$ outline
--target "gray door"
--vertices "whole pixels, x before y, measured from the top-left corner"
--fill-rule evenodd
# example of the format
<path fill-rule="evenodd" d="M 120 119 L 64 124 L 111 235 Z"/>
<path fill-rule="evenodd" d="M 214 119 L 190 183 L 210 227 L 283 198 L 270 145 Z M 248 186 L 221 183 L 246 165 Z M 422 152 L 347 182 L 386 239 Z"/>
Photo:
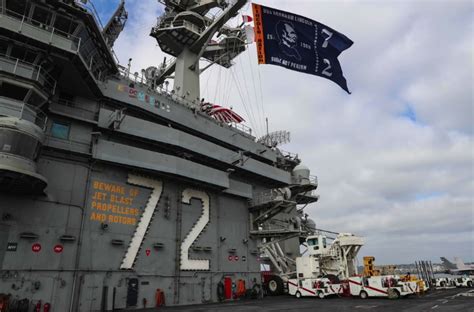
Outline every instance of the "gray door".
<path fill-rule="evenodd" d="M 127 296 L 126 303 L 127 307 L 132 307 L 137 306 L 138 300 L 138 286 L 139 282 L 138 279 L 134 278 L 130 278 L 128 281 L 127 290 Z"/>
<path fill-rule="evenodd" d="M 9 226 L 4 225 L 0 224 L 0 269 L 4 268 L 3 267 L 3 262 L 5 255 L 5 254 L 7 251 L 8 240 L 9 232 Z"/>

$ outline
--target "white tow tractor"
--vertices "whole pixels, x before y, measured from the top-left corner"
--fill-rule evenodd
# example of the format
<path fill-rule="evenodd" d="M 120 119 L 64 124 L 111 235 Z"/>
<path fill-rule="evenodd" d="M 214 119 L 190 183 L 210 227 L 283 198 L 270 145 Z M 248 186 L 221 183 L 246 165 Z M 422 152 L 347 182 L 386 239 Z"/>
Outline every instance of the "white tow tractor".
<path fill-rule="evenodd" d="M 472 278 L 465 276 L 459 276 L 461 277 L 456 277 L 451 279 L 451 281 L 452 285 L 457 287 L 460 288 L 466 287 L 468 288 L 472 288 L 473 286 L 473 282 Z"/>
<path fill-rule="evenodd" d="M 441 278 L 437 278 L 433 280 L 433 283 L 436 288 L 442 288 L 450 286 L 451 282 L 450 281 L 447 277 L 443 277 Z"/>
<path fill-rule="evenodd" d="M 363 299 L 370 297 L 386 297 L 394 299 L 414 294 L 416 293 L 416 283 L 412 282 L 402 282 L 399 277 L 395 275 L 384 275 L 382 276 L 368 276 L 370 277 L 354 276 L 349 278 L 350 295 L 354 296 L 358 296 Z"/>
<path fill-rule="evenodd" d="M 299 257 L 296 258 L 296 277 L 288 280 L 288 293 L 297 297 L 308 296 L 323 298 L 330 296 L 341 295 L 344 293 L 344 289 L 339 279 L 347 279 L 350 275 L 357 274 L 355 263 L 355 258 L 363 243 L 362 238 L 348 233 L 343 233 L 337 235 L 333 242 L 327 244 L 327 237 L 323 235 L 310 236 L 306 239 L 306 243 L 308 250 L 307 256 Z"/>
<path fill-rule="evenodd" d="M 322 299 L 329 296 L 337 296 L 342 294 L 343 290 L 341 283 L 334 284 L 329 278 L 308 278 L 306 279 L 290 279 L 288 282 L 288 291 L 290 295 L 294 295 L 298 298 L 305 296 L 320 297 L 318 298 Z"/>

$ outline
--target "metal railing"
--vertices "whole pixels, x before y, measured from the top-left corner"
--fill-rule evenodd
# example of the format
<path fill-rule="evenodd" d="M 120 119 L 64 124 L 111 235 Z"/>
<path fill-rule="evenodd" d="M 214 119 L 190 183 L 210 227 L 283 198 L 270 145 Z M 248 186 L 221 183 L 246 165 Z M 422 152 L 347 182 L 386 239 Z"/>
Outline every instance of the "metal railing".
<path fill-rule="evenodd" d="M 28 121 L 34 124 L 44 131 L 46 129 L 47 121 L 47 115 L 40 109 L 22 102 L 10 101 L 11 102 L 0 101 L 0 115 L 3 115 L 11 117 L 15 117 L 22 120 Z"/>
<path fill-rule="evenodd" d="M 57 81 L 47 72 L 40 66 L 14 58 L 8 56 L 0 53 L 0 70 L 28 79 L 36 81 L 42 85 L 50 90 L 53 95 L 56 89 Z"/>
<path fill-rule="evenodd" d="M 171 27 L 183 27 L 199 35 L 200 34 L 202 33 L 204 29 L 197 26 L 196 25 L 185 20 L 177 20 L 179 21 L 174 21 L 171 23 Z"/>
<path fill-rule="evenodd" d="M 313 197 L 319 197 L 317 190 L 314 189 L 304 193 L 304 196 Z M 318 185 L 318 180 L 316 176 L 310 176 L 309 181 L 311 184 Z"/>
<path fill-rule="evenodd" d="M 10 10 L 5 10 L 3 14 L 0 10 L 0 16 L 4 16 L 12 19 L 22 21 L 18 29 L 18 32 L 22 32 L 25 25 L 29 25 L 40 29 L 45 32 L 49 35 L 49 44 L 53 43 L 53 39 L 55 35 L 62 37 L 71 41 L 71 51 L 77 54 L 83 63 L 96 80 L 101 80 L 103 77 L 101 70 L 97 75 L 93 70 L 95 66 L 93 66 L 94 60 L 95 62 L 93 55 L 89 58 L 83 51 L 81 43 L 82 43 L 82 39 L 69 33 L 59 30 L 49 25 L 44 24 L 29 17 Z M 118 59 L 112 50 L 111 54 L 114 60 L 118 65 Z"/>
<path fill-rule="evenodd" d="M 190 109 L 217 124 L 238 130 L 246 135 L 252 136 L 252 129 L 244 124 L 232 123 L 228 123 L 230 124 L 220 122 L 214 118 L 207 114 L 201 111 L 201 107 L 200 103 L 195 101 L 191 101 L 185 98 L 177 96 L 174 92 L 164 88 L 160 85 L 151 90 L 147 84 L 147 79 L 142 75 L 137 72 L 133 74 L 126 68 L 119 65 L 119 71 L 121 78 L 140 86 L 144 87 L 148 87 L 152 92 L 158 95 L 166 96 L 172 100 L 176 103 L 180 104 Z"/>
<path fill-rule="evenodd" d="M 175 20 L 177 14 L 173 12 L 174 13 L 165 13 L 158 17 L 156 22 L 156 26 L 153 27 L 153 31 L 157 31 L 164 28 L 170 28 L 183 27 L 198 34 L 201 34 L 205 29 L 205 27 L 200 27 L 184 19 L 181 19 Z"/>
<path fill-rule="evenodd" d="M 98 111 L 93 109 L 89 109 L 79 105 L 77 102 L 67 100 L 59 98 L 56 102 L 52 102 L 56 105 L 52 108 L 63 112 L 64 109 L 61 110 L 61 106 L 64 106 L 69 108 L 73 110 L 77 116 L 88 120 L 93 120 L 97 117 Z"/>
<path fill-rule="evenodd" d="M 93 2 L 92 1 L 88 1 L 88 3 L 83 3 L 79 1 L 76 1 L 75 4 L 76 5 L 81 8 L 87 11 L 93 18 L 95 23 L 103 29 L 104 27 L 96 9 Z M 89 8 L 88 4 L 92 5 Z"/>
<path fill-rule="evenodd" d="M 79 51 L 81 44 L 81 38 L 60 30 L 49 25 L 45 24 L 40 21 L 35 20 L 29 17 L 7 9 L 4 9 L 4 12 L 0 11 L 0 16 L 4 16 L 10 18 L 21 21 L 21 23 L 19 27 L 18 32 L 22 32 L 23 28 L 25 24 L 33 26 L 41 29 L 49 34 L 49 40 L 51 44 L 55 35 L 62 37 L 66 39 L 71 40 L 72 44 L 71 45 L 71 49 L 77 53 Z"/>

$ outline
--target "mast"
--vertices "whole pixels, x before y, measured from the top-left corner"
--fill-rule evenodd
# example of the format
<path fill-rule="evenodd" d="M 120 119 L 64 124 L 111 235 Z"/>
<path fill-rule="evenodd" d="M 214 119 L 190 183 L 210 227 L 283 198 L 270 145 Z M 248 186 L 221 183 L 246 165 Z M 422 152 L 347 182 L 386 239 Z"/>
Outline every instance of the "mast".
<path fill-rule="evenodd" d="M 128 13 L 125 8 L 125 0 L 121 0 L 120 4 L 102 31 L 104 37 L 108 46 L 112 48 L 115 42 L 118 38 L 120 34 L 123 30 L 125 26 L 126 22 L 128 18 Z"/>
<path fill-rule="evenodd" d="M 232 28 L 225 25 L 228 20 L 236 16 L 239 10 L 246 4 L 247 0 L 234 0 L 230 3 L 223 0 L 158 0 L 166 6 L 164 12 L 158 19 L 157 25 L 152 28 L 150 35 L 156 39 L 162 51 L 177 57 L 174 61 L 165 68 L 161 68 L 156 77 L 156 81 L 159 85 L 174 72 L 174 92 L 180 97 L 198 103 L 200 99 L 200 86 L 199 79 L 201 72 L 199 61 L 203 58 L 213 64 L 217 64 L 229 68 L 234 58 L 246 49 L 245 44 L 245 33 L 242 27 Z M 217 9 L 221 11 L 219 15 L 213 17 L 209 14 L 211 9 Z M 210 42 L 217 32 L 221 38 L 218 42 Z"/>

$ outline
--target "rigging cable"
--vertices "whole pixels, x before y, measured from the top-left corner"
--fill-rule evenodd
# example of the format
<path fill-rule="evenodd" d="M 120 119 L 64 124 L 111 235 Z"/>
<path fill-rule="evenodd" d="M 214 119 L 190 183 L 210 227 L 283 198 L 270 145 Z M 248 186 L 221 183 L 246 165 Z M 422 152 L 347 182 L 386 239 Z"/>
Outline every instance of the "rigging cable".
<path fill-rule="evenodd" d="M 261 111 L 260 109 L 263 105 L 263 103 L 259 101 L 259 97 L 257 94 L 257 88 L 255 82 L 254 73 L 252 67 L 252 61 L 250 55 L 250 53 L 248 49 L 246 49 L 246 53 L 248 57 L 249 62 L 249 66 L 251 74 L 252 81 L 254 94 L 255 94 L 255 102 L 257 106 L 258 117 L 261 123 L 263 121 L 265 117 L 264 115 L 263 108 Z M 264 133 L 264 132 L 265 131 L 261 132 Z"/>
<path fill-rule="evenodd" d="M 224 102 L 227 107 L 230 97 L 231 89 L 230 91 L 231 82 L 229 78 L 229 83 L 228 87 L 226 83 L 224 83 L 225 89 L 226 92 L 223 95 L 223 104 Z M 230 54 L 231 55 L 235 54 L 236 52 L 237 41 L 235 40 L 234 40 Z M 230 76 L 228 71 L 226 71 L 226 79 Z M 234 28 L 237 28 L 235 25 Z M 228 70 L 231 66 L 228 68 L 227 68 Z"/>
<path fill-rule="evenodd" d="M 257 65 L 257 69 L 259 85 L 261 99 L 260 97 L 260 101 L 261 100 L 263 116 L 264 120 L 269 116 L 266 116 L 265 107 L 264 97 L 262 83 L 260 71 L 260 67 L 258 63 Z M 266 134 L 266 131 L 264 131 L 264 134 Z"/>
<path fill-rule="evenodd" d="M 223 103 L 225 103 L 224 105 L 228 106 L 230 98 L 231 93 L 231 89 L 232 83 L 230 79 L 228 81 L 228 85 L 224 84 L 225 86 L 225 91 L 223 95 Z M 230 54 L 230 55 L 234 55 L 236 52 L 237 46 L 237 42 L 238 41 L 234 40 Z M 226 71 L 226 78 L 228 78 L 230 76 L 229 71 Z M 237 28 L 237 26 L 234 26 L 234 28 Z M 231 67 L 227 68 L 228 69 Z"/>
<path fill-rule="evenodd" d="M 209 83 L 210 79 L 212 75 L 213 70 L 214 72 L 214 67 L 212 66 L 211 65 L 210 70 L 207 74 L 208 74 L 208 77 L 206 81 L 204 91 L 204 95 L 205 93 L 207 98 L 208 97 Z"/>
<path fill-rule="evenodd" d="M 239 82 L 238 81 L 235 76 L 236 76 L 234 72 L 233 68 L 231 68 L 232 77 L 233 77 L 236 87 L 237 85 L 237 90 L 241 99 L 244 109 L 248 117 L 251 127 L 257 132 L 258 130 L 255 126 L 254 128 L 255 123 L 253 119 L 253 114 L 250 114 L 244 99 L 242 95 L 242 93 Z"/>
<path fill-rule="evenodd" d="M 258 121 L 259 120 L 255 118 L 251 103 L 252 103 L 246 84 L 245 85 L 245 91 L 247 92 L 242 92 L 238 77 L 237 70 L 235 71 L 230 71 L 233 75 L 234 80 L 238 88 L 239 94 L 249 119 L 249 121 L 252 121 L 252 127 L 256 132 L 260 132 Z M 233 45 L 231 50 L 232 54 L 236 53 L 237 47 L 237 42 L 235 41 Z M 240 67 L 244 77 L 244 83 L 245 81 L 245 75 L 242 64 L 238 63 L 238 67 Z M 239 24 L 237 20 L 233 19 L 235 23 L 234 28 L 239 28 Z M 245 105 L 246 100 L 250 106 Z"/>
<path fill-rule="evenodd" d="M 255 127 L 255 131 L 256 129 L 259 133 L 261 130 L 261 126 L 259 122 L 255 122 L 255 120 L 259 120 L 257 117 L 256 119 L 252 108 L 252 103 L 250 94 L 247 87 L 246 80 L 246 79 L 243 79 L 243 83 L 245 86 L 244 91 L 245 89 L 244 96 L 246 95 L 247 99 L 248 99 L 249 109 L 251 115 L 254 121 Z M 242 62 L 238 62 L 238 66 L 240 69 L 242 73 L 242 76 L 245 78 L 245 72 L 241 63 Z"/>
<path fill-rule="evenodd" d="M 249 64 L 252 75 L 252 79 L 254 87 L 254 91 L 256 96 L 257 110 L 259 114 L 261 113 L 262 114 L 259 119 L 261 127 L 263 128 L 262 133 L 266 133 L 265 126 L 265 121 L 266 115 L 264 106 L 263 95 L 263 91 L 260 74 L 260 70 L 258 64 L 256 64 L 257 71 L 258 75 L 259 89 L 260 93 L 260 97 L 257 96 L 257 92 L 253 74 L 252 67 L 254 65 L 252 62 L 252 58 L 250 54 L 249 48 L 250 44 L 248 42 L 246 45 L 246 49 L 248 54 Z M 251 3 L 247 1 L 247 3 L 242 11 L 247 13 L 249 11 Z M 259 100 L 260 98 L 260 102 L 259 104 Z M 261 108 L 261 110 L 258 109 Z"/>
<path fill-rule="evenodd" d="M 230 102 L 232 92 L 234 85 L 232 83 L 230 75 L 230 72 L 228 72 L 229 80 L 229 86 L 226 98 L 226 104 L 227 106 Z M 233 104 L 233 101 L 232 102 Z"/>
<path fill-rule="evenodd" d="M 215 89 L 214 97 L 213 99 L 213 103 L 216 103 L 218 90 L 219 89 L 218 86 L 218 82 L 220 81 L 221 73 L 221 67 L 219 67 L 218 70 L 218 75 L 216 84 Z"/>

